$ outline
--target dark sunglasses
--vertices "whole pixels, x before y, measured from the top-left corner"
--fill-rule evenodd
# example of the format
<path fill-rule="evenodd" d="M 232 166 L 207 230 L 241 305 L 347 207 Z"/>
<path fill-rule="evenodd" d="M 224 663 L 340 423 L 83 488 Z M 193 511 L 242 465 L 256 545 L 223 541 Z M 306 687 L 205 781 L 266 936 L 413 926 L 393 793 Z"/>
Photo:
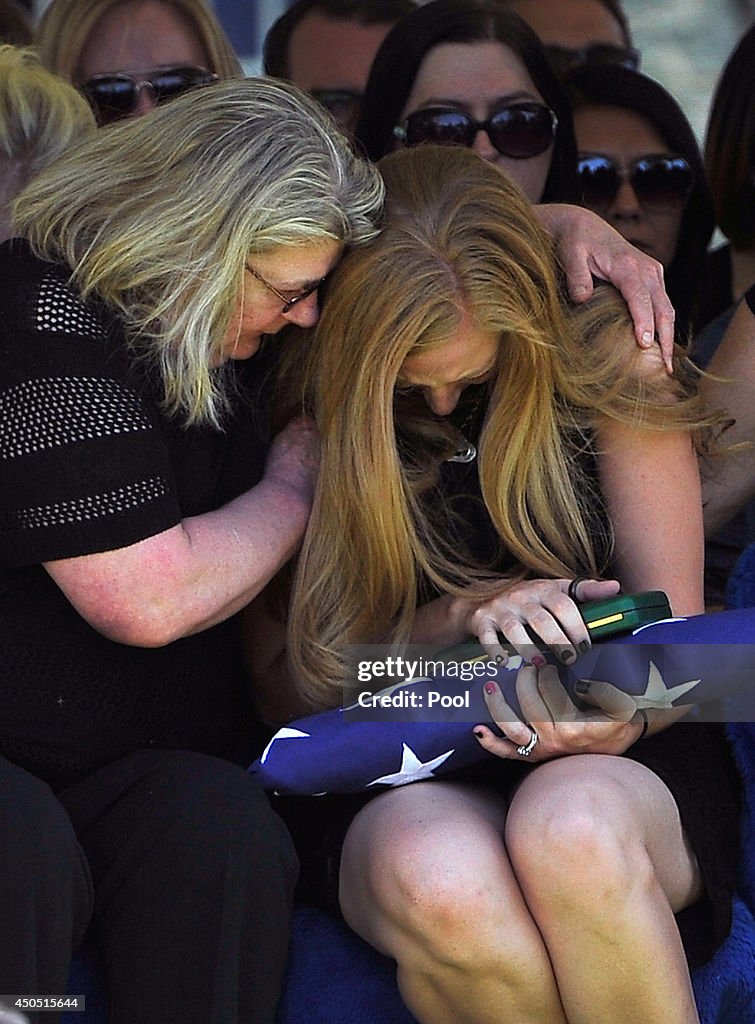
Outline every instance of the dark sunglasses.
<path fill-rule="evenodd" d="M 149 88 L 157 104 L 167 101 L 196 86 L 205 85 L 217 80 L 217 76 L 204 68 L 192 66 L 165 66 L 139 78 L 126 73 L 97 74 L 79 86 L 93 108 L 99 124 L 105 124 L 130 116 L 137 107 L 142 88 Z"/>
<path fill-rule="evenodd" d="M 545 49 L 551 66 L 558 76 L 564 76 L 578 68 L 586 65 L 590 66 L 608 64 L 621 66 L 631 70 L 638 70 L 640 63 L 640 53 L 637 49 L 607 44 L 596 43 L 577 49 L 573 49 L 555 45 L 546 45 Z"/>
<path fill-rule="evenodd" d="M 410 147 L 423 143 L 452 144 L 472 147 L 478 131 L 486 131 L 492 144 L 501 155 L 516 159 L 527 159 L 543 153 L 554 141 L 558 120 L 554 112 L 546 105 L 535 103 L 517 103 L 500 109 L 485 121 L 477 121 L 463 111 L 441 108 L 421 109 L 409 115 L 404 122 L 393 129 L 394 136 Z"/>
<path fill-rule="evenodd" d="M 659 210 L 676 210 L 682 208 L 694 186 L 694 174 L 686 159 L 681 156 L 647 155 L 634 160 L 625 169 L 607 156 L 584 154 L 578 158 L 578 180 L 582 203 L 592 208 L 607 209 L 615 199 L 623 181 L 628 181 L 641 205 Z"/>

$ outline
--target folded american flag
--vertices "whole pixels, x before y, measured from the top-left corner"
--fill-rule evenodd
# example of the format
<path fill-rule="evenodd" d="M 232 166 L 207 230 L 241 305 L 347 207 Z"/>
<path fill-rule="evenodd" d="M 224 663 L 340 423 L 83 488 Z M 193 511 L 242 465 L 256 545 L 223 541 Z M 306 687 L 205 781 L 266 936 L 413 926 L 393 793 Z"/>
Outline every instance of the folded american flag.
<path fill-rule="evenodd" d="M 399 785 L 441 776 L 490 758 L 472 734 L 473 724 L 490 722 L 482 691 L 484 681 L 495 677 L 510 706 L 519 714 L 514 685 L 521 659 L 513 656 L 505 667 L 497 667 L 484 660 L 478 673 L 462 678 L 460 664 L 451 664 L 430 675 L 415 675 L 383 690 L 375 690 L 376 680 L 354 689 L 354 697 L 347 706 L 297 720 L 278 730 L 250 769 L 265 788 L 288 794 L 344 793 Z M 632 634 L 598 644 L 569 666 L 557 665 L 562 683 L 579 706 L 574 686 L 577 680 L 602 680 L 631 695 L 639 709 L 693 705 L 710 720 L 755 720 L 755 607 L 679 619 L 670 619 L 638 628 Z"/>

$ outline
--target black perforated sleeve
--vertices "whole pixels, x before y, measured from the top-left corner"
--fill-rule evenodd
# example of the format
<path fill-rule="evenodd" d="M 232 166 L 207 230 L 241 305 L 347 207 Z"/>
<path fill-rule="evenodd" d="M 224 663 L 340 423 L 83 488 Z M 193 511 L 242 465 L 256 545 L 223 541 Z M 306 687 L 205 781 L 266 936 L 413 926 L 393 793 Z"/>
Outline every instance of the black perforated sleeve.
<path fill-rule="evenodd" d="M 118 323 L 96 306 L 84 304 L 68 284 L 63 270 L 18 251 L 14 257 L 0 256 L 0 273 L 7 292 L 4 296 L 5 315 L 0 326 L 0 557 L 6 565 L 30 564 L 124 546 L 173 526 L 180 518 L 168 452 L 156 405 L 138 385 Z"/>

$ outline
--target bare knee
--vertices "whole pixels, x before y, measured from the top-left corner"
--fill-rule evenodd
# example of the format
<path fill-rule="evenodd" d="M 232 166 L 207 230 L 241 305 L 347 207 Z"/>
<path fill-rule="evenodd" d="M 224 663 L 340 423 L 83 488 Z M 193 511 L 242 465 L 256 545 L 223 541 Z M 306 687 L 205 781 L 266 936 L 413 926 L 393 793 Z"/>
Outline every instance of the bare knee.
<path fill-rule="evenodd" d="M 371 931 L 370 940 L 377 934 L 394 936 L 391 942 L 393 956 L 398 945 L 418 944 L 441 959 L 463 959 L 471 954 L 468 942 L 477 932 L 480 919 L 491 913 L 487 878 L 489 874 L 480 863 L 480 852 L 472 859 L 463 857 L 466 837 L 460 835 L 454 822 L 434 823 L 423 819 L 403 820 L 387 837 L 382 834 L 380 816 L 368 813 L 352 826 L 344 847 L 341 875 L 341 903 L 346 920 L 360 932 Z"/>
<path fill-rule="evenodd" d="M 502 834 L 503 816 L 495 823 L 464 814 L 455 819 L 449 806 L 445 815 L 403 815 L 389 822 L 379 807 L 370 805 L 354 824 L 345 843 L 341 879 L 342 908 L 347 921 L 368 941 L 399 962 L 401 971 L 430 977 L 451 974 L 470 978 L 494 977 L 501 988 L 526 994 L 550 978 L 550 970 L 540 938 L 516 884 L 505 851 Z"/>
<path fill-rule="evenodd" d="M 576 902 L 583 913 L 591 906 L 606 906 L 606 901 L 626 899 L 628 891 L 638 886 L 647 888 L 653 885 L 654 872 L 641 829 L 637 825 L 630 801 L 625 801 L 625 785 L 610 774 L 603 775 L 592 759 L 602 759 L 602 755 L 587 755 L 545 764 L 525 782 L 512 803 L 506 827 L 506 844 L 517 879 L 529 898 L 536 894 L 546 897 L 550 907 L 563 906 L 568 909 Z"/>

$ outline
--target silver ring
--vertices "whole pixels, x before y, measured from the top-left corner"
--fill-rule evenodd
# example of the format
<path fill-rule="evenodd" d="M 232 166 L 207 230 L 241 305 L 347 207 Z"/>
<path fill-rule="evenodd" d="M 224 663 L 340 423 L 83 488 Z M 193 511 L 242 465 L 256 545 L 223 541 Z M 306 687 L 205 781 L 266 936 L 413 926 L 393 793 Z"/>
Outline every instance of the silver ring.
<path fill-rule="evenodd" d="M 517 754 L 523 757 L 529 757 L 532 751 L 535 747 L 539 738 L 535 729 L 530 725 L 528 725 L 531 735 L 529 742 L 525 745 L 517 747 Z"/>

